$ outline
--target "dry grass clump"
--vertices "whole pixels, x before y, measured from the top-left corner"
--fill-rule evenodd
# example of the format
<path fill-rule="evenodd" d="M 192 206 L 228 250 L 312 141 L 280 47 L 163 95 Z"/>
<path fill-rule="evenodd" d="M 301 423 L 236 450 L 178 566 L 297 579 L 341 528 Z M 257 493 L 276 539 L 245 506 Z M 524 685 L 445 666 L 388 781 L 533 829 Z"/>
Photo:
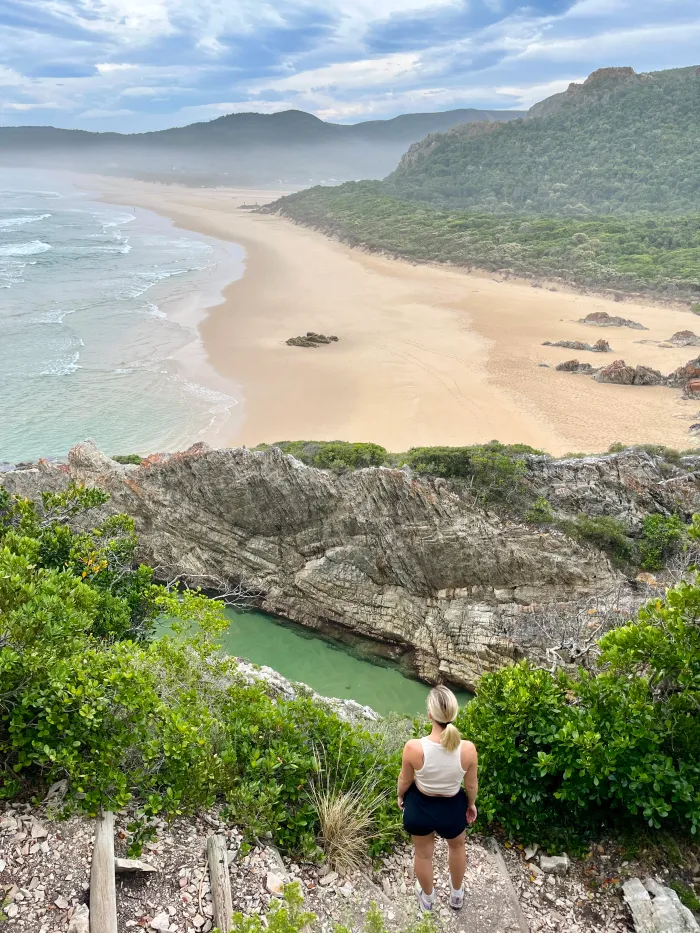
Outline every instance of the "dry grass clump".
<path fill-rule="evenodd" d="M 342 746 L 335 761 L 329 766 L 324 752 L 315 752 L 317 779 L 311 786 L 311 795 L 320 826 L 318 842 L 325 854 L 331 868 L 341 875 L 349 875 L 366 863 L 369 841 L 378 836 L 374 816 L 387 798 L 387 791 L 377 791 L 377 782 L 370 761 L 364 779 L 348 783 L 347 767 L 342 769 Z"/>

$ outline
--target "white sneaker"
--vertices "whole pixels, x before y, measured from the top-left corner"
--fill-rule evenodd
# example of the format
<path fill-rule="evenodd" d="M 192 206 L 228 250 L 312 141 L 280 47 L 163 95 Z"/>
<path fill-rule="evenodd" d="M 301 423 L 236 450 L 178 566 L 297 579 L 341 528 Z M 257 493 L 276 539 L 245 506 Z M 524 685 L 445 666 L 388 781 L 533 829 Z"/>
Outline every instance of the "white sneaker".
<path fill-rule="evenodd" d="M 424 893 L 418 880 L 415 880 L 415 890 L 418 902 L 420 912 L 425 914 L 433 911 L 435 900 L 435 890 L 431 896 L 429 896 Z"/>
<path fill-rule="evenodd" d="M 464 904 L 464 897 L 465 895 L 464 888 L 463 886 L 458 892 L 451 888 L 449 903 L 449 906 L 454 910 L 461 910 Z"/>

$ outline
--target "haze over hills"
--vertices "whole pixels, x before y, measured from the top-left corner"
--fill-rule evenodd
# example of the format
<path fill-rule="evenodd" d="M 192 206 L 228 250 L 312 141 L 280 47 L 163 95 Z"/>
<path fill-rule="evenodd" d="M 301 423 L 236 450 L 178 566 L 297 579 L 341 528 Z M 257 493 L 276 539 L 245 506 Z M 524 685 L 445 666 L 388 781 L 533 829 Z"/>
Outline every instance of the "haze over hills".
<path fill-rule="evenodd" d="M 386 179 L 385 192 L 439 206 L 495 211 L 584 216 L 590 212 L 606 215 L 647 211 L 676 214 L 700 209 L 700 70 L 694 67 L 639 75 L 630 68 L 605 68 L 593 73 L 582 85 L 571 85 L 568 90 L 533 106 L 527 118 L 502 127 L 483 123 L 456 127 L 443 134 L 430 136 L 410 148 L 395 172 Z"/>
<path fill-rule="evenodd" d="M 380 178 L 395 168 L 405 149 L 428 134 L 443 131 L 462 123 L 503 121 L 523 117 L 522 111 L 488 111 L 466 109 L 443 112 L 407 114 L 391 119 L 347 125 L 325 122 L 309 113 L 291 110 L 272 114 L 233 113 L 211 121 L 149 133 L 133 134 L 101 133 L 33 126 L 0 128 L 0 164 L 63 167 L 146 177 L 167 175 L 204 184 L 306 184 L 333 179 Z"/>
<path fill-rule="evenodd" d="M 382 182 L 349 183 L 335 188 L 313 188 L 280 200 L 271 209 L 351 243 L 420 261 L 447 262 L 528 276 L 555 278 L 580 285 L 698 299 L 700 290 L 700 70 L 695 67 L 641 75 L 629 68 L 600 69 L 583 83 L 534 106 L 527 118 L 503 124 L 474 123 L 429 136 L 409 149 L 396 171 Z"/>

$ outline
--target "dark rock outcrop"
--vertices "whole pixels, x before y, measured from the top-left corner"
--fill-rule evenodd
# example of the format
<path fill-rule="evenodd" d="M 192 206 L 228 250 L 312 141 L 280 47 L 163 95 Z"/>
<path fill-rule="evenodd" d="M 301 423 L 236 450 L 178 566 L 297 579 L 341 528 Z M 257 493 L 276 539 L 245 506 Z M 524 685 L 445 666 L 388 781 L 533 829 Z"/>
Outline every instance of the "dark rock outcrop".
<path fill-rule="evenodd" d="M 596 381 L 603 383 L 611 383 L 625 385 L 634 385 L 635 369 L 627 365 L 624 360 L 617 360 L 607 366 L 599 370 L 595 377 Z"/>
<path fill-rule="evenodd" d="M 590 344 L 580 341 L 569 341 L 563 340 L 555 342 L 545 341 L 542 346 L 550 346 L 578 350 L 583 350 L 593 352 L 612 352 L 608 341 L 601 338 L 594 344 Z"/>
<path fill-rule="evenodd" d="M 603 311 L 599 312 L 592 312 L 584 318 L 579 320 L 580 323 L 603 327 L 604 326 L 628 327 L 640 330 L 648 330 L 645 326 L 632 320 L 610 315 L 606 312 Z"/>
<path fill-rule="evenodd" d="M 700 356 L 690 361 L 677 369 L 667 377 L 666 384 L 672 387 L 684 389 L 689 383 L 696 380 L 700 380 Z"/>
<path fill-rule="evenodd" d="M 675 333 L 671 336 L 667 342 L 677 347 L 694 346 L 700 346 L 700 337 L 696 335 L 690 330 L 683 330 Z"/>
<path fill-rule="evenodd" d="M 588 374 L 590 375 L 596 372 L 592 365 L 586 362 L 580 362 L 576 359 L 572 359 L 561 363 L 556 366 L 556 370 L 559 371 Z"/>
<path fill-rule="evenodd" d="M 599 382 L 624 385 L 655 386 L 666 384 L 666 380 L 662 373 L 649 367 L 639 365 L 635 367 L 628 366 L 624 360 L 617 360 L 597 371 L 594 378 Z"/>
<path fill-rule="evenodd" d="M 315 348 L 320 345 L 327 344 L 338 341 L 339 337 L 332 335 L 326 335 L 310 331 L 303 335 L 287 339 L 286 344 L 290 346 L 295 346 L 309 348 Z"/>

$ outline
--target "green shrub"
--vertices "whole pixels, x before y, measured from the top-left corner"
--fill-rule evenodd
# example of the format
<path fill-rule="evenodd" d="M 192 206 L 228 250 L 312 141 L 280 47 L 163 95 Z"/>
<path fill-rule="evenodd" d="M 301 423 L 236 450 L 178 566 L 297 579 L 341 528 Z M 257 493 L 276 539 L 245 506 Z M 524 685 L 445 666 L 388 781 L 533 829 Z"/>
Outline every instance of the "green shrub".
<path fill-rule="evenodd" d="M 572 537 L 592 544 L 608 553 L 614 563 L 620 565 L 630 562 L 634 555 L 634 547 L 625 527 L 620 521 L 609 516 L 589 516 L 582 514 L 574 521 L 563 521 L 559 523 L 561 528 Z"/>
<path fill-rule="evenodd" d="M 257 914 L 245 915 L 239 912 L 234 914 L 230 933 L 266 933 L 300 933 L 316 921 L 316 914 L 303 910 L 304 899 L 299 882 L 284 885 L 282 900 L 273 900 L 270 909 L 264 920 Z M 220 928 L 215 928 L 211 933 L 221 933 Z"/>
<path fill-rule="evenodd" d="M 544 497 L 538 497 L 525 514 L 525 521 L 537 524 L 544 524 L 551 523 L 554 519 L 554 514 L 548 500 Z"/>
<path fill-rule="evenodd" d="M 402 458 L 407 465 L 418 473 L 438 476 L 468 482 L 476 493 L 487 503 L 519 504 L 530 496 L 523 480 L 527 470 L 524 455 L 542 453 L 525 445 L 504 445 L 494 440 L 487 444 L 467 447 L 423 447 L 410 449 Z"/>
<path fill-rule="evenodd" d="M 387 451 L 379 445 L 370 443 L 352 443 L 336 441 L 322 444 L 314 460 L 314 466 L 321 468 L 340 469 L 355 469 L 383 465 L 387 460 Z"/>
<path fill-rule="evenodd" d="M 112 459 L 117 462 L 124 465 L 139 465 L 143 462 L 143 458 L 139 455 L 135 454 L 129 454 L 125 455 L 113 455 Z"/>
<path fill-rule="evenodd" d="M 685 526 L 677 515 L 667 517 L 657 514 L 645 516 L 643 521 L 642 536 L 638 546 L 639 564 L 645 570 L 651 571 L 663 569 L 668 558 L 679 549 L 686 532 Z"/>
<path fill-rule="evenodd" d="M 667 826 L 696 833 L 700 825 L 700 765 L 697 754 L 700 743 L 700 585 L 684 583 L 668 591 L 665 601 L 654 600 L 641 610 L 634 621 L 603 636 L 598 673 L 570 676 L 534 669 L 524 663 L 483 677 L 476 697 L 460 715 L 459 728 L 476 743 L 481 761 L 480 809 L 489 822 L 499 822 L 511 833 L 540 842 L 557 834 L 576 834 L 605 825 L 646 822 L 652 828 Z"/>
<path fill-rule="evenodd" d="M 379 445 L 371 443 L 354 443 L 342 441 L 283 441 L 268 445 L 260 445 L 256 450 L 263 450 L 273 446 L 309 465 L 323 469 L 345 470 L 385 465 L 388 461 L 389 456 L 384 448 Z"/>
<path fill-rule="evenodd" d="M 696 302 L 691 304 L 690 308 L 691 312 L 697 315 L 700 315 L 700 302 Z"/>

